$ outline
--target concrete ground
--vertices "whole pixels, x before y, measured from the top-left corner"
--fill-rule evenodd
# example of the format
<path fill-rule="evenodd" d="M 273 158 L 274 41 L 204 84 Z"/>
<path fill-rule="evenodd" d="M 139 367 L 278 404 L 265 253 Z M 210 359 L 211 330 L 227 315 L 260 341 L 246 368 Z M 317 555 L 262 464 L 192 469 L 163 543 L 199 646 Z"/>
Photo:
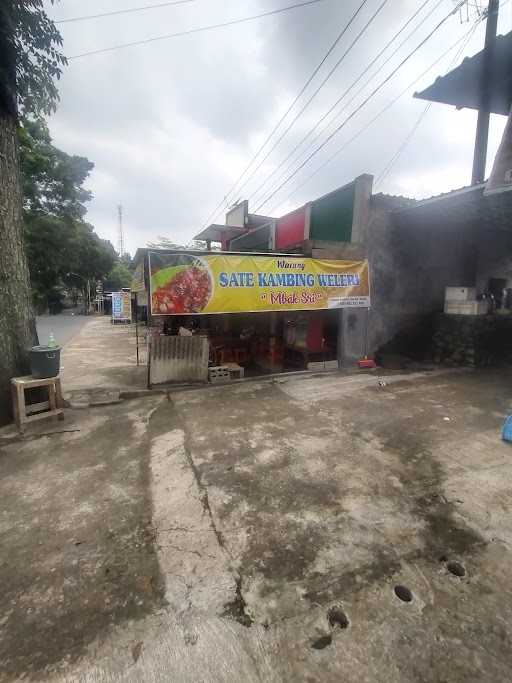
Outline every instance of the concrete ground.
<path fill-rule="evenodd" d="M 59 671 L 84 653 L 88 644 L 107 635 L 114 624 L 140 619 L 162 603 L 163 587 L 154 545 L 150 496 L 147 422 L 156 405 L 157 398 L 123 405 L 99 408 L 92 411 L 67 411 L 64 423 L 40 422 L 32 426 L 23 441 L 14 441 L 11 432 L 0 437 L 0 535 L 2 551 L 0 562 L 0 680 L 17 680 L 23 676 L 39 681 L 47 671 Z"/>
<path fill-rule="evenodd" d="M 290 681 L 509 681 L 512 664 L 511 631 L 512 609 L 511 516 L 512 446 L 501 441 L 500 428 L 512 405 L 512 372 L 472 371 L 387 376 L 379 385 L 378 375 L 344 376 L 333 374 L 242 383 L 139 399 L 111 406 L 68 411 L 65 423 L 40 425 L 21 441 L 0 432 L 0 585 L 0 681 L 26 679 L 60 681 L 181 681 L 189 682 Z"/>
<path fill-rule="evenodd" d="M 64 352 L 61 356 L 61 374 L 64 392 L 77 392 L 93 389 L 114 389 L 123 390 L 144 389 L 147 384 L 147 377 L 144 330 L 142 326 L 139 347 L 141 365 L 137 367 L 136 356 L 136 348 L 135 325 L 112 324 L 109 316 L 91 316 L 66 345 Z"/>

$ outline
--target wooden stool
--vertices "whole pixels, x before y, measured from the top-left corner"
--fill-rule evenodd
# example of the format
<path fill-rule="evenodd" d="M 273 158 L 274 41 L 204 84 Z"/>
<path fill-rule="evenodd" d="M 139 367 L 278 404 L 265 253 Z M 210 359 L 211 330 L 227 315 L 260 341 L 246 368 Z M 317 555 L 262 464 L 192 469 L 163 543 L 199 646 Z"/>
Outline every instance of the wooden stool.
<path fill-rule="evenodd" d="M 11 387 L 13 403 L 13 409 L 15 420 L 20 432 L 23 432 L 27 423 L 49 417 L 56 416 L 60 421 L 64 419 L 63 403 L 60 376 L 42 379 L 35 379 L 31 376 L 11 378 Z M 25 390 L 47 386 L 49 398 L 48 401 L 32 404 L 26 404 L 25 397 Z"/>

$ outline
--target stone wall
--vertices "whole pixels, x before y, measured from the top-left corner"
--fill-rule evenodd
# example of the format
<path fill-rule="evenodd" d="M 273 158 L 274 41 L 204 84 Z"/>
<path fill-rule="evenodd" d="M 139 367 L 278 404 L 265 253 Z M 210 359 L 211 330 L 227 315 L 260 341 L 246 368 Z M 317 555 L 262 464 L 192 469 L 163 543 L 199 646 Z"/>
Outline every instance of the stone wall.
<path fill-rule="evenodd" d="M 443 311 L 446 286 L 474 286 L 477 260 L 472 231 L 469 227 L 444 229 L 437 224 L 418 226 L 399 223 L 394 214 L 377 208 L 373 212 L 373 218 L 368 231 L 368 255 L 370 263 L 372 304 L 370 319 L 369 346 L 372 353 L 384 349 L 419 357 L 426 355 L 430 347 L 434 316 Z"/>
<path fill-rule="evenodd" d="M 437 317 L 444 309 L 445 288 L 451 286 L 486 288 L 489 277 L 507 277 L 512 285 L 512 233 L 487 231 L 480 225 L 470 222 L 446 223 L 430 216 L 408 218 L 408 212 L 397 212 L 401 200 L 376 196 L 370 203 L 370 217 L 361 246 L 365 249 L 370 265 L 372 307 L 369 315 L 368 336 L 368 354 L 397 353 L 417 358 L 432 358 L 433 351 L 432 338 L 438 327 Z M 365 310 L 344 310 L 340 341 L 344 365 L 351 365 L 365 353 L 365 333 L 368 315 Z M 442 357 L 461 354 L 461 364 L 470 364 L 472 352 L 467 352 L 460 338 L 456 343 L 446 343 L 446 352 L 438 352 Z M 476 343 L 476 364 L 483 362 L 485 344 Z M 479 339 L 484 333 L 485 323 L 477 322 L 474 334 Z M 461 326 L 465 329 L 468 317 L 462 316 Z M 443 327 L 448 337 L 453 333 Z"/>
<path fill-rule="evenodd" d="M 439 314 L 435 319 L 435 328 L 432 340 L 432 359 L 437 363 L 474 367 L 499 364 L 512 362 L 512 316 L 472 316 Z"/>
<path fill-rule="evenodd" d="M 512 230 L 506 231 L 486 230 L 479 236 L 478 245 L 478 268 L 476 285 L 479 292 L 486 291 L 490 278 L 498 278 L 507 280 L 507 287 L 512 287 Z"/>

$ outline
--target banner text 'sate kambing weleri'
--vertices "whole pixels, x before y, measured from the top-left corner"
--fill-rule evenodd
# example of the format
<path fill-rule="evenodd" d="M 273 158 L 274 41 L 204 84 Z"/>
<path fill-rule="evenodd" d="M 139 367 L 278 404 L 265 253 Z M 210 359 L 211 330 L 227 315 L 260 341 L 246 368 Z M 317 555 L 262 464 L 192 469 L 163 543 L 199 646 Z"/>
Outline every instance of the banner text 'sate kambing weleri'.
<path fill-rule="evenodd" d="M 369 269 L 367 261 L 318 260 L 303 257 L 212 254 L 199 255 L 150 252 L 149 259 L 151 278 L 151 315 L 192 315 L 225 313 L 304 310 L 315 310 L 356 307 L 370 307 Z"/>

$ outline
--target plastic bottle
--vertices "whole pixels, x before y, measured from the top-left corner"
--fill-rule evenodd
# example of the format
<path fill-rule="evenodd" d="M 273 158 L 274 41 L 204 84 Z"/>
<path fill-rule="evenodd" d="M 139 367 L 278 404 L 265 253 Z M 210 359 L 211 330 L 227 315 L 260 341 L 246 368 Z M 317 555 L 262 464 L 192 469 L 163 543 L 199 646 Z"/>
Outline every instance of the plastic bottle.
<path fill-rule="evenodd" d="M 48 347 L 51 348 L 55 348 L 57 345 L 53 332 L 50 332 L 48 340 Z"/>

